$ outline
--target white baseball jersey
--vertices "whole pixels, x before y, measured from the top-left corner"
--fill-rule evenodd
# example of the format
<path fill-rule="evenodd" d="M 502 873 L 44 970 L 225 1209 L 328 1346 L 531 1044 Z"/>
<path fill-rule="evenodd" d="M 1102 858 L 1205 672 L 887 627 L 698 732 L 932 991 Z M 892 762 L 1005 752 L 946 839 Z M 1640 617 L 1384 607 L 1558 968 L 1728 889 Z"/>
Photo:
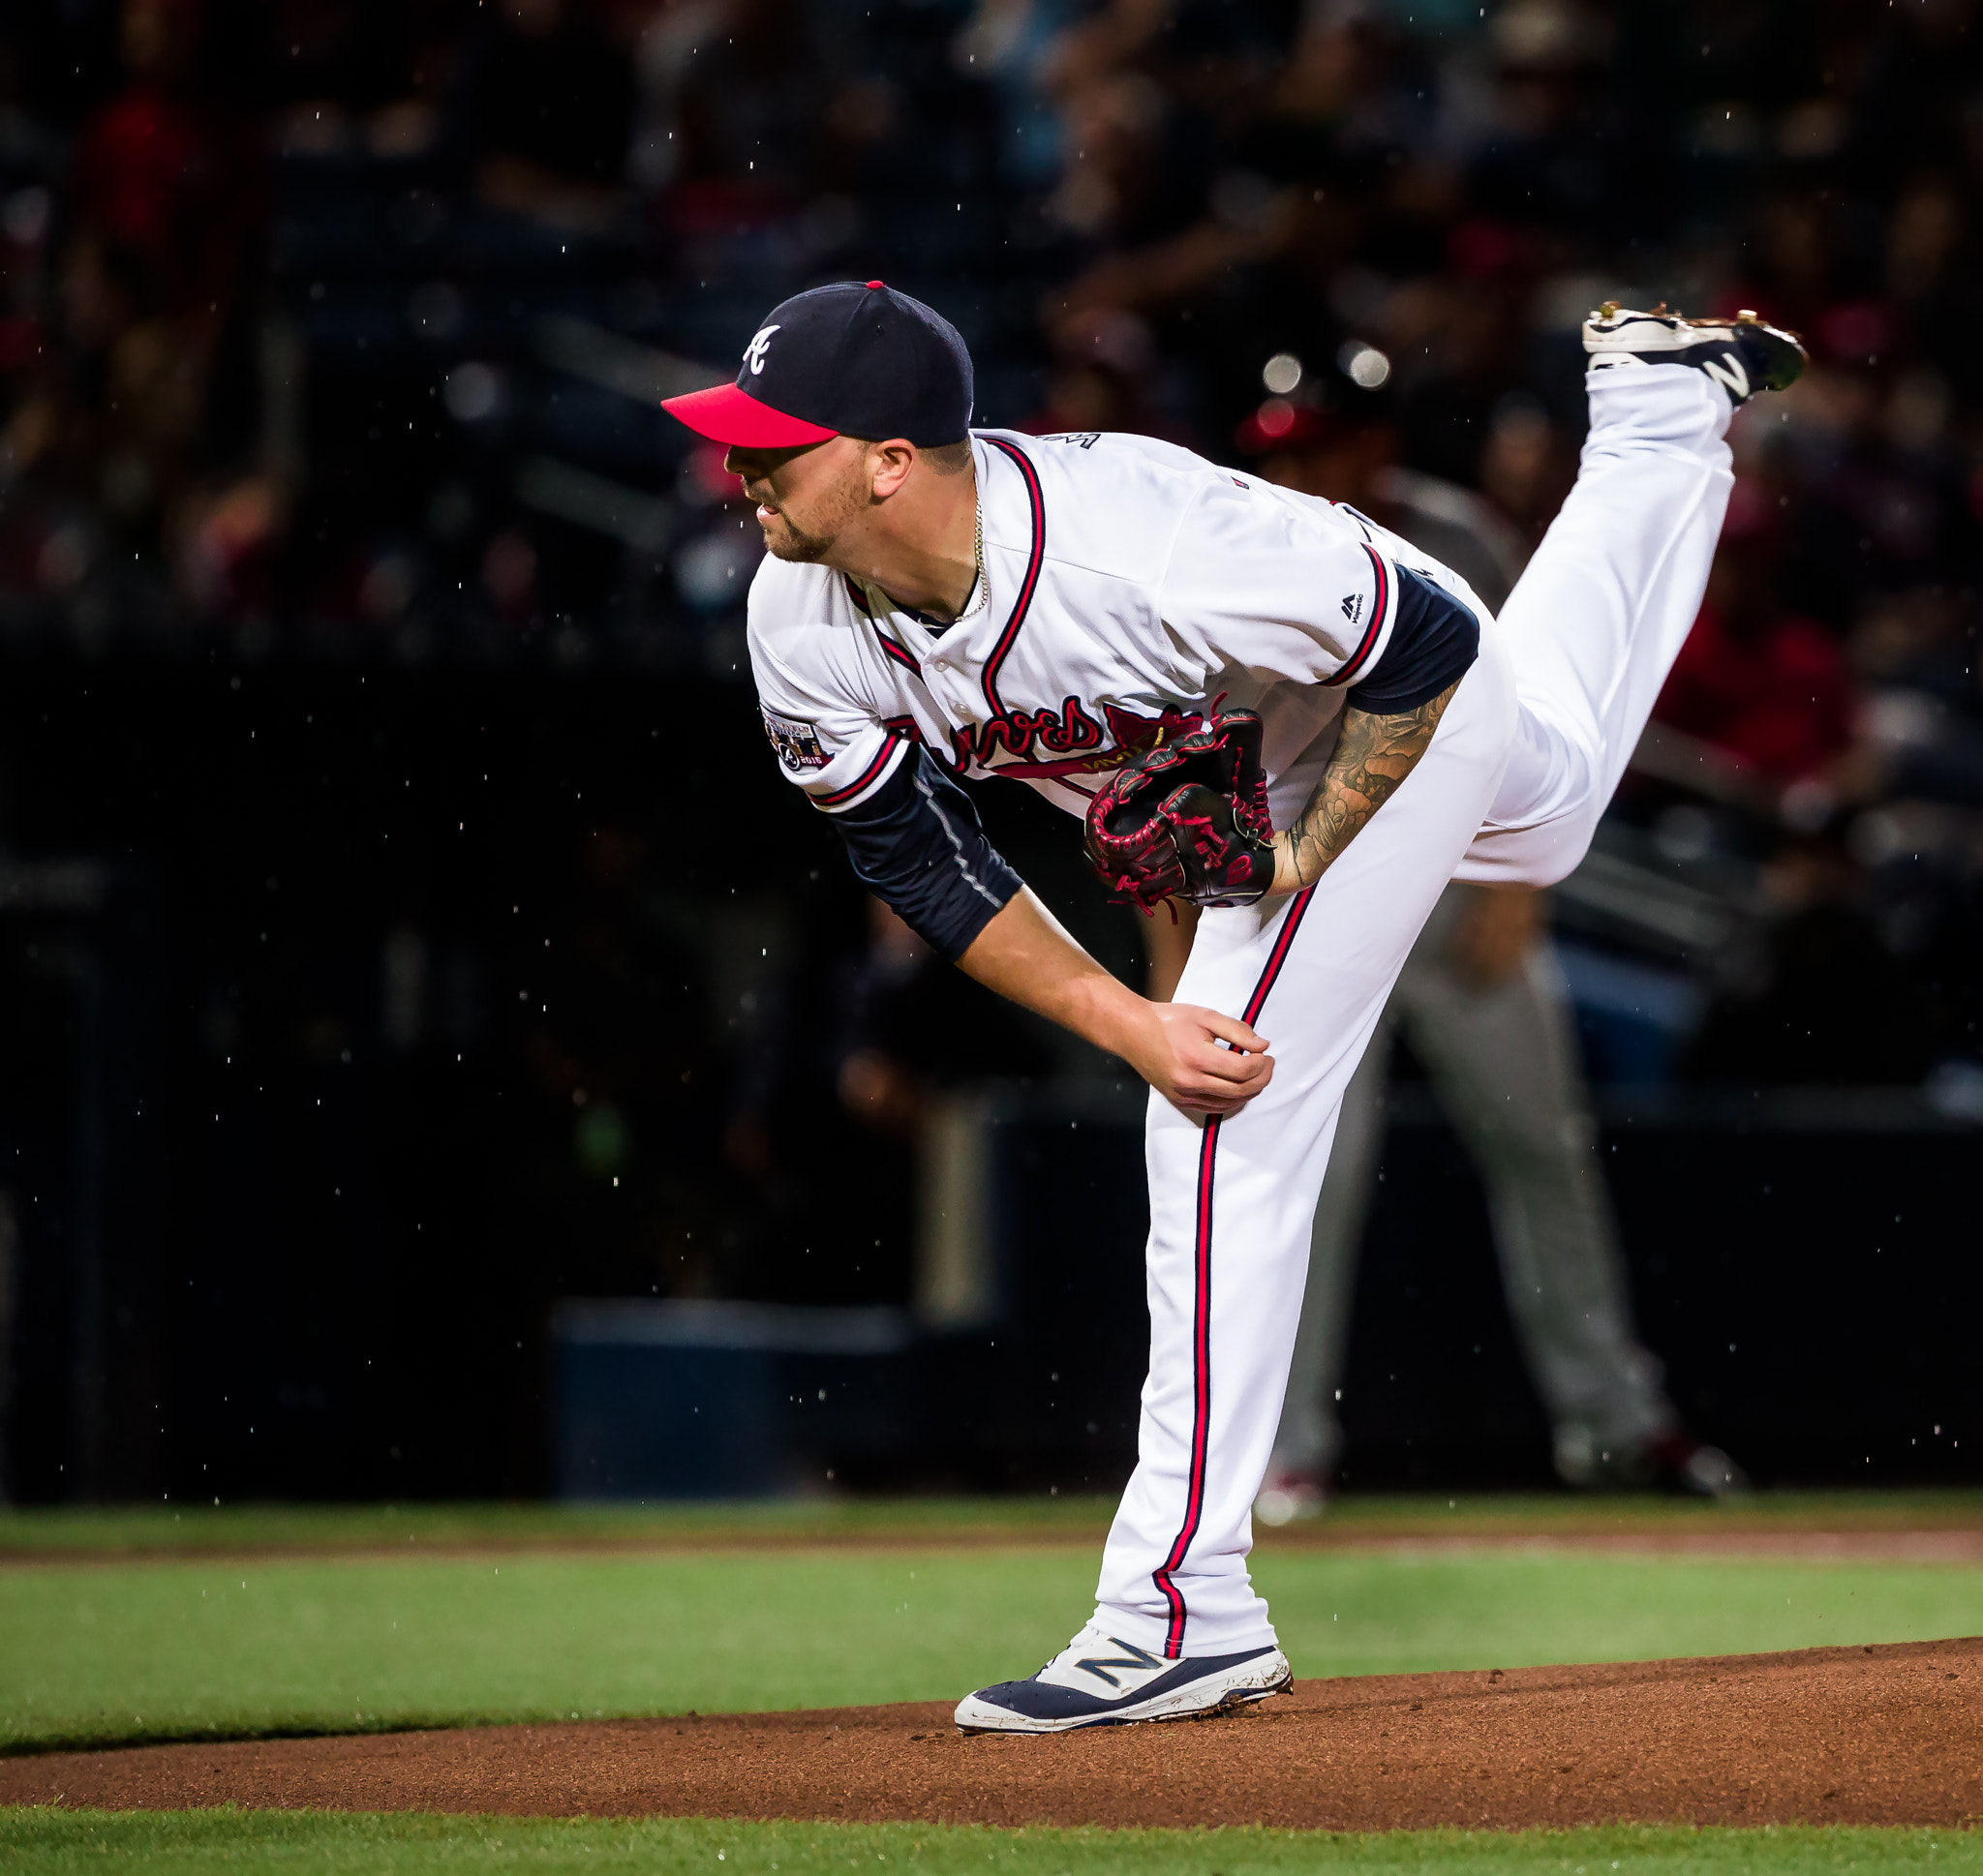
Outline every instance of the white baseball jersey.
<path fill-rule="evenodd" d="M 1284 827 L 1307 804 L 1330 752 L 1346 691 L 1382 662 L 1396 619 L 1400 563 L 1447 588 L 1484 619 L 1486 613 L 1462 580 L 1354 510 L 1217 467 L 1182 448 L 1144 437 L 1082 433 L 1047 438 L 989 430 L 973 434 L 990 603 L 943 629 L 898 606 L 879 589 L 820 565 L 764 560 L 749 590 L 749 652 L 767 731 L 787 775 L 829 813 L 859 804 L 892 774 L 913 742 L 925 743 L 956 774 L 1024 779 L 1061 806 L 1080 813 L 1107 772 L 1168 733 L 1195 727 L 1218 705 L 1260 710 L 1273 820 Z"/>

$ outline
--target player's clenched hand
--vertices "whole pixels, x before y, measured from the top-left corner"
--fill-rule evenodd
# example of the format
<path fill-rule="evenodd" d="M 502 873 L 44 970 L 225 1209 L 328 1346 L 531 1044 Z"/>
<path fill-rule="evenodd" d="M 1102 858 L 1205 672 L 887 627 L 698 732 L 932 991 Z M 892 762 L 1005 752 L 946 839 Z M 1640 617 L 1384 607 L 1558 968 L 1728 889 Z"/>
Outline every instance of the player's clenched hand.
<path fill-rule="evenodd" d="M 1236 1112 L 1266 1087 L 1274 1071 L 1266 1041 L 1246 1023 L 1210 1009 L 1187 1005 L 1145 1003 L 1137 1035 L 1123 1054 L 1149 1084 L 1179 1108 L 1192 1113 L 1225 1116 Z"/>
<path fill-rule="evenodd" d="M 1266 1086 L 1273 1071 L 1266 1041 L 1247 1024 L 1210 1009 L 1149 1001 L 1138 995 L 1080 949 L 1026 888 L 991 920 L 957 960 L 967 975 L 1120 1057 L 1175 1105 L 1190 1113 L 1225 1115 L 1235 1112 Z"/>

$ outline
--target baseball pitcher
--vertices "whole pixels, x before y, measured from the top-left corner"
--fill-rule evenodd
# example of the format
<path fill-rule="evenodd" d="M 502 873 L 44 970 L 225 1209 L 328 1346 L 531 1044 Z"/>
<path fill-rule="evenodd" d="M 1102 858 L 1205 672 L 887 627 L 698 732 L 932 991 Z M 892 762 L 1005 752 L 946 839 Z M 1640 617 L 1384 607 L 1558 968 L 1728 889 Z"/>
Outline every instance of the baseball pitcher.
<path fill-rule="evenodd" d="M 729 449 L 768 545 L 749 595 L 749 650 L 766 730 L 784 773 L 837 825 L 862 881 L 971 977 L 1116 1054 L 1147 1081 L 1149 1358 L 1135 1470 L 1109 1534 L 1092 1619 L 1035 1676 L 973 1692 L 956 1710 L 965 1730 L 1031 1733 L 1208 1713 L 1281 1691 L 1291 1673 L 1248 1571 L 1251 1509 L 1274 1438 L 1297 1323 L 1313 1216 L 1341 1101 L 1412 945 L 1449 880 L 1548 885 L 1576 865 L 1695 615 L 1731 480 L 1724 434 L 1736 403 L 1794 379 L 1804 360 L 1795 339 L 1745 314 L 1731 322 L 1602 308 L 1585 326 L 1592 422 L 1575 489 L 1497 620 L 1457 575 L 1362 515 L 1142 437 L 972 431 L 973 369 L 960 334 L 929 307 L 874 282 L 818 287 L 776 307 L 750 341 L 736 382 L 667 402 L 674 415 Z M 989 843 L 960 780 L 1020 778 L 1084 820 L 1087 854 L 1117 893 L 1151 908 L 1172 896 L 1206 907 L 1175 1002 L 1149 1002 L 1086 956 Z"/>

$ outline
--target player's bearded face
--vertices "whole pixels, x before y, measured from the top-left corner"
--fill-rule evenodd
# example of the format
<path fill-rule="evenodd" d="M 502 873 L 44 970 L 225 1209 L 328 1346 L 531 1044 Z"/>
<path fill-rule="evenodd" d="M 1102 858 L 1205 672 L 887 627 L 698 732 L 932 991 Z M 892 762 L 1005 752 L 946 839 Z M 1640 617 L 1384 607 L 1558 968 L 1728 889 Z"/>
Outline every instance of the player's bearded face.
<path fill-rule="evenodd" d="M 838 437 L 826 442 L 788 450 L 730 449 L 725 464 L 743 479 L 745 494 L 754 501 L 766 547 L 774 557 L 790 561 L 812 562 L 825 559 L 848 525 L 868 506 L 869 499 L 865 445 L 857 439 Z"/>

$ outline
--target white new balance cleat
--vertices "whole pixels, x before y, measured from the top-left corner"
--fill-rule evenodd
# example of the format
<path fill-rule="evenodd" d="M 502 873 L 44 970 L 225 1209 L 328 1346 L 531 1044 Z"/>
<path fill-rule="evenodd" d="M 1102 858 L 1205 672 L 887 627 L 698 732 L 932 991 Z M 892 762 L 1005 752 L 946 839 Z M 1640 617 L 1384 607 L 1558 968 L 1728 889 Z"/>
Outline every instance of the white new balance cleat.
<path fill-rule="evenodd" d="M 1593 371 L 1673 363 L 1693 367 L 1721 383 L 1736 407 L 1761 390 L 1783 390 L 1797 379 L 1809 360 L 1797 335 L 1763 322 L 1754 312 L 1743 311 L 1732 319 L 1689 319 L 1662 306 L 1649 313 L 1622 309 L 1614 302 L 1605 302 L 1583 325 L 1583 341 Z"/>
<path fill-rule="evenodd" d="M 1290 1689 L 1293 1676 L 1285 1656 L 1272 1645 L 1233 1655 L 1170 1660 L 1111 1636 L 1092 1622 L 1058 1655 L 1029 1679 L 986 1687 L 966 1697 L 956 1710 L 956 1723 L 963 1732 L 1043 1734 L 1094 1726 L 1209 1717 Z"/>

